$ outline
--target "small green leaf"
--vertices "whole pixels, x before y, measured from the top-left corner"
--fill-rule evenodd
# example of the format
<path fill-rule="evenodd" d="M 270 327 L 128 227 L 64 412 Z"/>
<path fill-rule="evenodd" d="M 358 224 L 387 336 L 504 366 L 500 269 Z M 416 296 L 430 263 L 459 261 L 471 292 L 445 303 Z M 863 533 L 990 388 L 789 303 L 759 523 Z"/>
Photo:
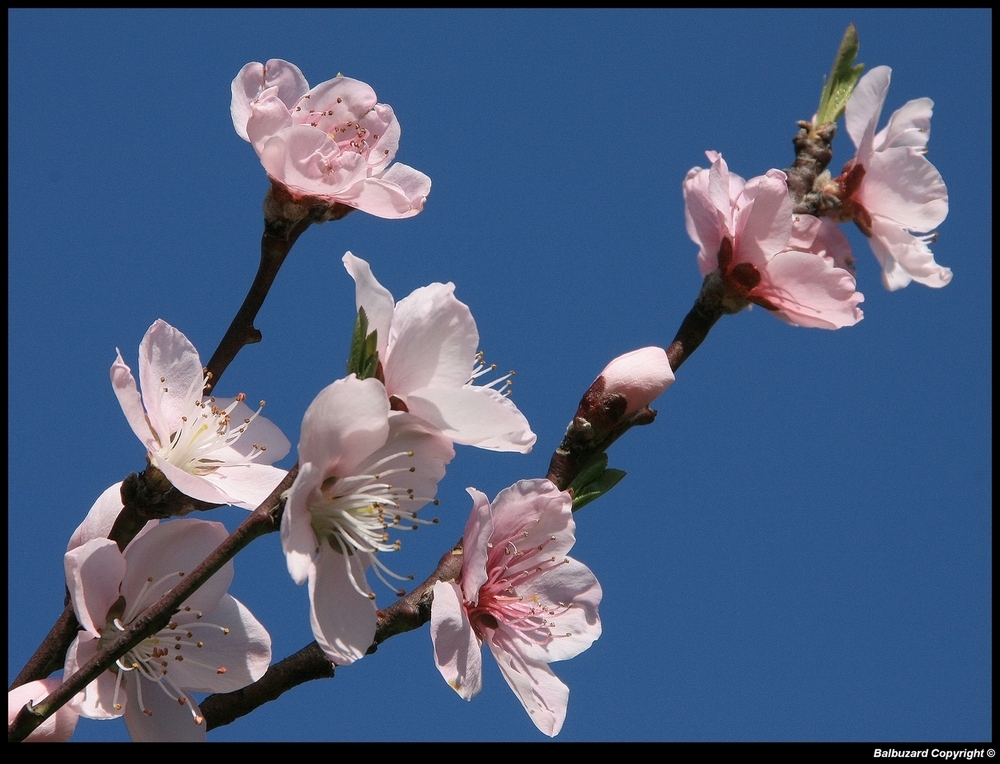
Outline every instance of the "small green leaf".
<path fill-rule="evenodd" d="M 376 376 L 378 364 L 377 345 L 377 330 L 368 334 L 368 321 L 364 309 L 360 307 L 354 329 L 347 367 L 347 374 L 355 373 L 359 379 L 366 379 Z"/>
<path fill-rule="evenodd" d="M 626 475 L 625 471 L 606 467 L 608 460 L 607 455 L 602 453 L 583 469 L 570 486 L 574 493 L 573 508 L 574 512 L 612 489 Z"/>
<path fill-rule="evenodd" d="M 863 64 L 854 64 L 859 48 L 859 42 L 855 26 L 850 24 L 844 34 L 829 77 L 825 82 L 816 119 L 816 126 L 838 121 L 842 115 L 847 103 L 864 68 Z"/>

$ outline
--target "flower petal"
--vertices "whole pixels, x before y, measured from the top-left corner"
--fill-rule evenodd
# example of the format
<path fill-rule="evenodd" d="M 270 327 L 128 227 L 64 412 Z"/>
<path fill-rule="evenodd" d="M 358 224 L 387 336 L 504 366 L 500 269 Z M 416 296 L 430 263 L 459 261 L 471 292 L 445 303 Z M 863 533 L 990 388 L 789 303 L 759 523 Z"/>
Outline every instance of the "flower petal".
<path fill-rule="evenodd" d="M 437 427 L 456 443 L 496 451 L 529 453 L 537 439 L 524 416 L 510 399 L 494 389 L 482 386 L 466 385 L 455 389 L 436 387 L 418 389 L 407 396 L 406 401 L 410 412 Z"/>
<path fill-rule="evenodd" d="M 85 631 L 95 638 L 99 638 L 107 620 L 108 613 L 120 595 L 120 586 L 126 574 L 126 562 L 115 542 L 105 538 L 95 538 L 67 552 L 64 557 L 64 563 L 67 585 L 77 618 Z"/>
<path fill-rule="evenodd" d="M 486 495 L 471 487 L 466 489 L 473 500 L 473 508 L 466 525 L 463 536 L 462 592 L 466 601 L 473 605 L 478 604 L 479 589 L 486 583 L 489 574 L 488 565 L 489 544 L 494 532 L 491 505 Z"/>
<path fill-rule="evenodd" d="M 880 66 L 871 69 L 859 80 L 847 104 L 845 111 L 845 127 L 858 151 L 858 163 L 865 164 L 875 147 L 873 143 L 877 125 L 884 105 L 891 79 L 891 69 L 886 66 Z"/>
<path fill-rule="evenodd" d="M 377 379 L 358 380 L 356 376 L 351 375 L 329 385 L 317 395 L 304 414 L 298 450 L 300 463 L 310 462 L 316 465 L 324 475 L 341 474 L 352 474 L 354 465 L 385 443 L 389 430 L 388 420 L 389 406 L 384 387 Z"/>
<path fill-rule="evenodd" d="M 329 659 L 337 665 L 348 665 L 363 657 L 373 642 L 377 623 L 375 601 L 357 592 L 351 581 L 351 576 L 365 591 L 370 591 L 365 578 L 365 569 L 359 555 L 344 555 L 326 545 L 322 545 L 314 565 L 314 570 L 309 579 L 310 617 L 314 637 Z"/>
<path fill-rule="evenodd" d="M 286 111 L 292 107 L 309 88 L 306 78 L 295 65 L 280 59 L 271 59 L 265 64 L 254 62 L 246 64 L 232 82 L 231 116 L 237 133 L 245 140 L 250 140 L 247 134 L 247 123 L 252 112 L 251 105 L 266 89 L 275 88 L 276 97 L 286 106 Z"/>
<path fill-rule="evenodd" d="M 482 657 L 480 645 L 461 601 L 461 591 L 455 582 L 436 582 L 433 591 L 434 596 L 431 613 L 431 634 L 436 665 L 443 678 L 463 699 L 470 700 L 480 692 L 482 685 Z"/>
<path fill-rule="evenodd" d="M 139 347 L 139 382 L 146 414 L 161 447 L 166 445 L 172 433 L 180 427 L 181 419 L 189 409 L 191 400 L 201 400 L 205 382 L 203 365 L 197 350 L 184 334 L 161 319 L 157 319 L 146 333 Z"/>
<path fill-rule="evenodd" d="M 343 257 L 344 266 L 356 283 L 356 305 L 359 310 L 363 307 L 367 316 L 369 333 L 377 332 L 377 349 L 380 359 L 384 364 L 386 357 L 386 351 L 395 304 L 392 294 L 376 280 L 367 261 L 357 257 L 349 251 Z"/>
<path fill-rule="evenodd" d="M 80 715 L 68 705 L 64 705 L 27 736 L 24 742 L 64 742 L 70 739 L 75 730 Z M 22 708 L 29 703 L 36 705 L 61 686 L 62 681 L 53 677 L 26 683 L 8 692 L 8 725 L 12 723 Z"/>
<path fill-rule="evenodd" d="M 125 678 L 127 698 L 124 711 L 124 719 L 132 742 L 205 742 L 207 727 L 204 721 L 196 724 L 195 715 L 201 716 L 196 705 L 192 708 L 193 699 L 189 695 L 183 705 L 167 695 L 156 682 L 147 679 L 134 670 Z"/>
<path fill-rule="evenodd" d="M 515 643 L 499 630 L 485 639 L 491 650 L 504 678 L 538 729 L 550 737 L 556 736 L 564 723 L 569 695 L 569 688 L 557 678 L 546 663 L 527 661 L 515 651 L 520 642 Z"/>
<path fill-rule="evenodd" d="M 305 462 L 300 465 L 299 472 L 288 494 L 281 523 L 281 534 L 282 546 L 290 576 L 299 585 L 305 582 L 309 576 L 318 551 L 318 540 L 312 527 L 309 507 L 314 497 L 318 498 L 318 491 L 323 479 L 322 473 L 315 464 Z"/>

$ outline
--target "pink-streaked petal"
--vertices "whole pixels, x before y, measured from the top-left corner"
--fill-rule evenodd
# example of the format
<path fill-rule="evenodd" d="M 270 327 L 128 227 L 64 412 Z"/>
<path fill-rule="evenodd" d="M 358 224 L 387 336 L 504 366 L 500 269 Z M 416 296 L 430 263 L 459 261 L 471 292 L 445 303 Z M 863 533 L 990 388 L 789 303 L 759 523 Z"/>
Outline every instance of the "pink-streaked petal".
<path fill-rule="evenodd" d="M 124 720 L 132 741 L 145 743 L 168 742 L 205 742 L 207 726 L 203 720 L 199 725 L 195 720 L 195 714 L 201 716 L 194 699 L 189 697 L 186 703 L 182 705 L 165 693 L 158 683 L 141 676 L 139 671 L 133 671 L 125 678 L 127 698 L 124 711 Z"/>
<path fill-rule="evenodd" d="M 83 629 L 95 638 L 100 637 L 106 623 L 109 611 L 120 595 L 119 588 L 126 574 L 126 562 L 115 543 L 105 538 L 95 538 L 65 553 L 64 563 L 67 585 L 76 615 Z"/>
<path fill-rule="evenodd" d="M 120 589 L 128 606 L 123 621 L 128 622 L 153 603 L 182 580 L 180 573 L 189 574 L 230 535 L 221 523 L 190 519 L 175 519 L 158 525 L 142 537 L 132 541 L 123 553 L 128 567 Z M 228 589 L 233 577 L 233 562 L 226 564 L 183 603 L 195 610 L 209 612 L 215 608 Z"/>
<path fill-rule="evenodd" d="M 402 219 L 411 217 L 421 212 L 426 201 L 426 194 L 421 193 L 411 196 L 409 190 L 383 177 L 364 178 L 352 184 L 336 195 L 337 200 L 347 205 L 384 219 Z M 424 186 L 415 177 L 403 176 L 411 188 Z M 430 182 L 428 177 L 426 185 L 429 187 Z"/>
<path fill-rule="evenodd" d="M 116 359 L 111 368 L 110 376 L 114 391 L 119 401 L 121 407 L 131 428 L 147 450 L 155 450 L 158 446 L 157 441 L 150 422 L 146 417 L 146 413 L 134 378 L 129 367 L 124 361 L 119 350 Z M 169 429 L 161 422 L 161 428 Z M 169 430 L 164 436 L 169 438 Z"/>
<path fill-rule="evenodd" d="M 358 380 L 356 376 L 351 375 L 329 385 L 320 392 L 305 412 L 299 444 L 299 462 L 313 462 L 327 477 L 338 473 L 343 477 L 351 474 L 351 467 L 385 443 L 389 430 L 388 420 L 389 406 L 384 386 L 376 379 Z"/>
<path fill-rule="evenodd" d="M 792 206 L 787 187 L 785 176 L 781 171 L 771 170 L 766 175 L 753 178 L 745 184 L 742 199 L 743 208 L 738 212 L 734 262 L 750 262 L 759 269 L 777 252 L 787 246 L 792 231 Z"/>
<path fill-rule="evenodd" d="M 245 606 L 227 593 L 212 612 L 205 613 L 201 621 L 210 625 L 196 628 L 195 634 L 199 644 L 194 660 L 176 661 L 170 668 L 170 679 L 177 686 L 194 692 L 229 692 L 245 687 L 263 676 L 271 660 L 271 640 L 267 632 Z M 228 632 L 223 632 L 219 627 L 226 627 Z"/>
<path fill-rule="evenodd" d="M 231 114 L 236 132 L 245 140 L 249 140 L 246 127 L 252 110 L 251 105 L 266 89 L 275 88 L 276 95 L 282 102 L 288 111 L 309 88 L 307 80 L 299 69 L 295 65 L 281 59 L 271 59 L 265 64 L 254 62 L 246 64 L 232 82 Z"/>
<path fill-rule="evenodd" d="M 69 705 L 64 705 L 25 738 L 24 742 L 65 742 L 70 739 L 75 730 L 79 716 Z M 53 677 L 26 683 L 8 692 L 8 724 L 10 725 L 23 707 L 29 703 L 36 705 L 61 686 L 62 681 Z"/>
<path fill-rule="evenodd" d="M 489 542 L 493 535 L 493 523 L 491 506 L 487 496 L 474 488 L 468 487 L 467 491 L 473 500 L 473 508 L 466 525 L 463 536 L 463 565 L 461 581 L 462 592 L 465 600 L 474 605 L 478 604 L 479 589 L 486 583 L 489 575 L 488 566 Z"/>
<path fill-rule="evenodd" d="M 572 515 L 572 498 L 545 478 L 521 481 L 501 491 L 492 503 L 493 531 L 487 567 L 493 569 L 502 566 L 513 575 L 522 570 L 533 570 L 545 561 L 562 558 L 575 544 L 575 522 Z M 515 558 L 510 557 L 511 549 L 517 549 L 519 553 Z"/>
<path fill-rule="evenodd" d="M 379 176 L 393 160 L 398 149 L 401 132 L 400 126 L 391 107 L 386 104 L 377 104 L 356 122 L 366 133 L 368 137 L 368 148 L 366 156 L 372 175 Z"/>
<path fill-rule="evenodd" d="M 348 665 L 363 657 L 373 642 L 377 620 L 374 600 L 359 593 L 352 584 L 346 568 L 350 565 L 354 578 L 366 592 L 370 590 L 365 579 L 365 568 L 358 555 L 347 556 L 335 551 L 327 545 L 323 545 L 315 562 L 315 573 L 309 577 L 310 617 L 314 637 L 329 659 L 337 665 Z"/>
<path fill-rule="evenodd" d="M 122 710 L 114 708 L 116 674 L 106 670 L 70 700 L 69 706 L 83 717 L 94 719 L 113 719 L 122 716 Z M 99 648 L 99 640 L 88 636 L 81 632 L 67 650 L 64 677 L 68 679 L 79 669 L 95 657 Z M 126 703 L 124 690 L 119 697 L 119 703 Z"/>
<path fill-rule="evenodd" d="M 883 268 L 883 282 L 886 288 L 892 291 L 906 286 L 911 280 L 933 288 L 940 288 L 950 283 L 952 276 L 951 269 L 937 264 L 931 251 L 927 245 L 926 237 L 914 235 L 890 221 L 874 218 L 873 223 L 873 234 L 869 241 L 873 251 Z"/>
<path fill-rule="evenodd" d="M 323 479 L 321 471 L 310 462 L 300 464 L 299 472 L 288 494 L 281 523 L 281 540 L 289 573 L 296 584 L 300 585 L 306 581 L 312 571 L 319 543 L 312 527 L 309 507 L 313 500 L 320 498 L 319 489 Z"/>
<path fill-rule="evenodd" d="M 441 430 L 456 443 L 496 451 L 529 453 L 537 439 L 524 416 L 510 399 L 494 389 L 481 386 L 466 385 L 455 389 L 439 387 L 418 389 L 405 398 L 410 412 L 429 422 Z"/>
<path fill-rule="evenodd" d="M 856 324 L 864 315 L 857 305 L 863 301 L 863 295 L 855 290 L 856 281 L 848 271 L 835 267 L 831 261 L 811 253 L 786 251 L 775 256 L 761 271 L 762 281 L 753 291 L 753 295 L 762 296 L 781 309 L 777 315 L 790 323 L 804 327 L 834 329 Z"/>
<path fill-rule="evenodd" d="M 435 283 L 417 289 L 397 303 L 393 317 L 385 384 L 388 394 L 404 397 L 411 391 L 427 387 L 460 387 L 469 381 L 479 342 L 479 334 L 469 307 L 454 297 L 454 283 Z"/>
<path fill-rule="evenodd" d="M 558 679 L 545 663 L 530 663 L 513 651 L 512 643 L 499 630 L 485 639 L 506 681 L 538 729 L 550 737 L 556 736 L 564 723 L 569 695 L 569 688 Z"/>
<path fill-rule="evenodd" d="M 930 232 L 943 221 L 948 213 L 948 198 L 947 189 L 939 172 L 917 148 L 899 148 L 875 153 L 869 161 L 858 198 L 873 218 L 884 218 L 911 231 Z"/>
<path fill-rule="evenodd" d="M 395 304 L 392 294 L 376 280 L 367 261 L 357 257 L 349 251 L 343 257 L 344 266 L 356 283 L 356 307 L 359 309 L 363 307 L 367 316 L 369 333 L 377 331 L 377 349 L 380 361 L 385 362 L 387 345 Z"/>
<path fill-rule="evenodd" d="M 480 645 L 463 606 L 459 586 L 453 582 L 437 582 L 434 587 L 431 615 L 431 634 L 436 666 L 444 679 L 463 699 L 470 700 L 480 692 L 482 685 L 482 657 Z"/>
<path fill-rule="evenodd" d="M 139 349 L 139 380 L 144 407 L 155 432 L 160 437 L 160 447 L 166 445 L 172 432 L 180 427 L 181 417 L 190 410 L 192 400 L 201 401 L 204 385 L 204 370 L 197 350 L 184 334 L 161 319 L 157 319 L 144 336 Z"/>
<path fill-rule="evenodd" d="M 891 69 L 886 66 L 880 66 L 872 69 L 859 80 L 846 106 L 845 113 L 845 127 L 854 144 L 858 149 L 858 161 L 865 165 L 874 148 L 873 144 L 875 132 L 887 94 L 891 78 Z"/>

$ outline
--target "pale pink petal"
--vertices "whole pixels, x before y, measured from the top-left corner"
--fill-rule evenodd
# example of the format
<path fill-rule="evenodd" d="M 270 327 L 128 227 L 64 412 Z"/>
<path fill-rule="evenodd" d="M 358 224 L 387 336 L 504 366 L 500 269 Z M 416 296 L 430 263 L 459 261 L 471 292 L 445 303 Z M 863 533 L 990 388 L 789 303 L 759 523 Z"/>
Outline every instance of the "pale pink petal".
<path fill-rule="evenodd" d="M 261 162 L 270 177 L 287 187 L 293 194 L 321 198 L 332 202 L 339 201 L 342 194 L 367 176 L 367 164 L 362 156 L 354 152 L 345 152 L 323 131 L 308 125 L 294 125 L 269 136 L 258 151 Z"/>
<path fill-rule="evenodd" d="M 351 474 L 349 462 L 356 462 L 384 444 L 388 435 L 388 421 L 389 406 L 384 387 L 375 379 L 358 380 L 356 376 L 352 375 L 344 379 L 338 380 L 322 390 L 305 412 L 298 449 L 300 463 L 312 462 L 326 475 L 334 474 L 339 470 L 341 475 Z"/>
<path fill-rule="evenodd" d="M 443 678 L 463 699 L 470 700 L 480 692 L 482 685 L 482 659 L 481 648 L 461 601 L 461 591 L 455 582 L 438 582 L 434 585 L 431 618 L 431 633 L 436 665 Z"/>
<path fill-rule="evenodd" d="M 515 644 L 498 630 L 485 639 L 493 654 L 504 678 L 538 729 L 550 737 L 556 736 L 564 723 L 569 695 L 569 688 L 559 680 L 545 663 L 529 663 L 517 654 Z"/>
<path fill-rule="evenodd" d="M 170 680 L 187 691 L 204 692 L 228 692 L 240 689 L 256 681 L 267 671 L 271 658 L 271 640 L 267 632 L 244 605 L 226 593 L 212 612 L 205 613 L 201 621 L 210 625 L 196 630 L 196 638 L 200 643 L 194 660 L 178 661 L 170 667 Z M 223 623 L 228 629 L 227 633 L 217 627 Z"/>
<path fill-rule="evenodd" d="M 469 307 L 454 297 L 454 283 L 435 283 L 418 289 L 397 303 L 393 316 L 391 337 L 388 351 L 389 359 L 385 364 L 385 384 L 387 392 L 404 398 L 411 391 L 427 387 L 460 387 L 469 381 L 479 341 L 478 331 Z"/>
<path fill-rule="evenodd" d="M 357 257 L 348 251 L 343 258 L 344 265 L 356 284 L 356 307 L 360 310 L 363 306 L 368 320 L 368 332 L 377 332 L 377 341 L 376 346 L 380 360 L 384 361 L 388 342 L 395 304 L 394 299 L 390 292 L 376 280 L 367 261 Z"/>
<path fill-rule="evenodd" d="M 161 524 L 152 532 L 132 541 L 123 553 L 128 567 L 121 585 L 121 593 L 129 607 L 124 620 L 128 622 L 180 582 L 182 572 L 185 576 L 192 571 L 228 537 L 229 533 L 221 523 L 190 519 L 177 519 Z M 234 574 L 232 561 L 227 563 L 184 602 L 193 609 L 208 612 L 214 610 L 228 589 Z"/>
<path fill-rule="evenodd" d="M 87 718 L 96 719 L 113 719 L 122 716 L 122 710 L 114 708 L 116 674 L 106 670 L 74 697 L 69 704 L 74 711 Z M 79 669 L 95 657 L 100 646 L 98 639 L 89 637 L 86 633 L 80 632 L 67 651 L 64 673 L 64 677 L 69 678 Z M 121 692 L 118 698 L 118 703 L 125 704 L 125 693 Z"/>
<path fill-rule="evenodd" d="M 288 107 L 281 99 L 276 89 L 262 92 L 259 96 L 249 107 L 249 113 L 246 125 L 247 137 L 259 155 L 270 138 L 293 125 L 293 119 Z"/>
<path fill-rule="evenodd" d="M 937 264 L 927 244 L 927 237 L 913 235 L 906 230 L 890 221 L 874 218 L 873 223 L 873 234 L 869 241 L 873 251 L 883 268 L 883 284 L 891 291 L 904 287 L 912 280 L 930 287 L 937 288 L 947 285 L 952 279 L 952 270 Z"/>
<path fill-rule="evenodd" d="M 767 175 L 753 178 L 746 183 L 743 192 L 743 209 L 739 212 L 736 227 L 736 239 L 734 251 L 734 262 L 749 262 L 759 269 L 777 252 L 787 246 L 792 230 L 792 207 L 784 173 L 777 170 L 769 170 Z"/>
<path fill-rule="evenodd" d="M 337 201 L 373 215 L 386 219 L 402 219 L 412 217 L 422 211 L 426 198 L 425 194 L 413 198 L 401 187 L 383 178 L 369 177 L 358 181 L 336 195 Z"/>
<path fill-rule="evenodd" d="M 948 197 L 946 187 L 940 174 L 919 150 L 910 148 L 901 148 L 874 153 L 866 167 L 866 173 L 857 198 L 874 218 L 883 218 L 912 231 L 929 232 L 942 223 L 948 213 Z"/>
<path fill-rule="evenodd" d="M 165 445 L 173 431 L 179 428 L 181 417 L 190 410 L 192 400 L 201 400 L 204 387 L 204 369 L 197 350 L 184 334 L 161 319 L 157 319 L 146 333 L 139 347 L 139 381 L 144 407 L 155 432 L 160 438 L 160 447 Z"/>
<path fill-rule="evenodd" d="M 148 450 L 156 450 L 158 446 L 156 435 L 151 428 L 151 424 L 146 415 L 136 382 L 129 367 L 124 361 L 119 350 L 116 359 L 111 368 L 110 376 L 114 391 L 129 424 L 135 434 Z M 165 436 L 169 438 L 169 428 L 161 422 L 160 426 L 166 431 Z"/>
<path fill-rule="evenodd" d="M 462 595 L 472 605 L 477 605 L 480 588 L 487 582 L 489 574 L 487 567 L 489 554 L 489 543 L 493 533 L 493 523 L 491 506 L 487 496 L 481 492 L 471 487 L 466 489 L 473 500 L 473 508 L 467 521 L 463 537 L 463 570 L 461 580 Z"/>
<path fill-rule="evenodd" d="M 830 259 L 836 267 L 849 271 L 853 276 L 855 272 L 854 260 L 848 239 L 838 225 L 828 218 L 817 218 L 810 215 L 794 215 L 792 234 L 788 244 L 788 249 L 816 254 Z"/>
<path fill-rule="evenodd" d="M 118 482 L 104 491 L 92 507 L 84 520 L 73 533 L 67 547 L 67 551 L 74 549 L 93 539 L 108 537 L 118 516 L 123 508 L 121 500 L 121 489 L 122 483 Z M 155 519 L 147 522 L 139 534 L 143 534 L 160 522 Z"/>
<path fill-rule="evenodd" d="M 348 474 L 373 474 L 377 472 L 392 475 L 393 471 L 406 472 L 405 485 L 411 492 L 416 506 L 407 506 L 410 502 L 401 499 L 401 509 L 414 511 L 433 499 L 439 482 L 444 477 L 446 465 L 453 459 L 455 454 L 451 440 L 439 431 L 417 417 L 405 412 L 390 412 L 388 419 L 390 431 L 386 443 L 355 463 L 353 459 Z"/>
<path fill-rule="evenodd" d="M 354 122 L 361 127 L 367 136 L 372 136 L 372 142 L 365 155 L 371 171 L 373 175 L 382 177 L 381 173 L 390 165 L 398 149 L 401 133 L 400 125 L 394 114 L 392 107 L 386 104 L 375 104 L 368 112 Z"/>
<path fill-rule="evenodd" d="M 324 130 L 326 122 L 333 124 L 339 123 L 356 122 L 366 115 L 377 104 L 377 97 L 373 89 L 367 84 L 349 77 L 339 76 L 314 86 L 296 105 L 301 109 L 295 113 L 296 124 L 311 124 L 319 119 L 326 120 L 317 125 Z"/>
<path fill-rule="evenodd" d="M 891 115 L 889 123 L 875 138 L 875 148 L 880 151 L 892 148 L 905 147 L 923 148 L 927 145 L 930 135 L 930 121 L 933 114 L 933 101 L 927 97 L 909 101 Z"/>
<path fill-rule="evenodd" d="M 880 66 L 872 69 L 860 78 L 848 102 L 845 112 L 845 123 L 846 129 L 854 144 L 858 149 L 858 161 L 864 165 L 874 148 L 873 144 L 875 132 L 887 94 L 891 78 L 891 69 L 886 66 Z"/>
<path fill-rule="evenodd" d="M 728 233 L 724 226 L 720 225 L 719 212 L 712 201 L 708 189 L 709 170 L 694 167 L 687 175 L 683 185 L 683 193 L 685 204 L 686 227 L 690 238 L 699 246 L 698 263 L 700 272 L 704 276 L 719 266 L 717 258 L 722 238 Z"/>
<path fill-rule="evenodd" d="M 545 479 L 522 480 L 500 492 L 492 503 L 493 533 L 487 568 L 493 569 L 502 564 L 512 573 L 537 567 L 539 559 L 561 558 L 575 544 L 575 522 L 572 515 L 572 500 L 569 494 Z M 508 542 L 522 553 L 503 564 L 504 555 L 509 555 Z"/>
<path fill-rule="evenodd" d="M 379 176 L 384 181 L 398 186 L 409 201 L 411 206 L 421 210 L 431 189 L 432 181 L 427 175 L 405 164 L 395 163 Z"/>
<path fill-rule="evenodd" d="M 126 562 L 115 543 L 105 538 L 95 538 L 67 552 L 64 557 L 64 563 L 67 585 L 76 615 L 83 629 L 97 639 L 106 625 L 108 612 L 120 596 L 119 588 L 126 573 Z"/>
<path fill-rule="evenodd" d="M 163 473 L 171 484 L 183 494 L 198 500 L 216 504 L 236 504 L 240 500 L 204 476 L 193 475 L 185 470 L 161 459 L 153 458 L 153 462 Z"/>
<path fill-rule="evenodd" d="M 572 558 L 565 558 L 564 562 L 539 575 L 534 582 L 533 589 L 540 601 L 552 608 L 549 616 L 553 638 L 543 644 L 523 643 L 519 649 L 526 658 L 544 662 L 551 662 L 569 659 L 588 649 L 602 634 L 602 627 L 598 613 L 598 607 L 602 599 L 602 589 L 594 574 L 587 566 Z M 562 603 L 572 603 L 567 606 Z"/>
<path fill-rule="evenodd" d="M 811 253 L 785 251 L 776 255 L 761 271 L 762 281 L 752 294 L 764 297 L 780 309 L 777 315 L 790 323 L 804 327 L 834 329 L 853 325 L 862 319 L 863 313 L 857 306 L 864 298 L 856 289 L 855 279 L 848 271 L 835 267 L 831 261 Z"/>
<path fill-rule="evenodd" d="M 524 416 L 510 399 L 494 389 L 482 386 L 466 385 L 451 389 L 440 387 L 418 389 L 405 397 L 410 412 L 429 422 L 440 429 L 456 443 L 497 451 L 529 453 L 537 439 Z"/>
<path fill-rule="evenodd" d="M 195 714 L 199 713 L 196 705 L 192 708 L 193 699 L 189 697 L 183 706 L 162 691 L 158 683 L 141 677 L 136 670 L 125 679 L 127 700 L 124 710 L 124 720 L 132 741 L 144 743 L 169 742 L 205 742 L 207 727 L 203 720 L 199 725 L 195 720 Z"/>
<path fill-rule="evenodd" d="M 347 569 L 349 565 L 354 579 L 366 592 L 370 592 L 365 577 L 365 567 L 359 555 L 344 555 L 323 544 L 316 559 L 314 572 L 309 578 L 310 618 L 314 637 L 329 659 L 337 665 L 348 665 L 363 657 L 374 640 L 377 619 L 374 600 L 358 592 L 354 587 Z"/>
<path fill-rule="evenodd" d="M 286 470 L 263 464 L 240 464 L 236 465 L 223 465 L 214 472 L 204 476 L 203 480 L 211 484 L 230 497 L 226 502 L 248 510 L 256 509 L 272 492 L 287 474 Z"/>
<path fill-rule="evenodd" d="M 281 59 L 271 59 L 265 65 L 255 62 L 247 63 L 232 82 L 231 114 L 236 132 L 245 140 L 249 140 L 246 127 L 251 111 L 251 103 L 265 90 L 274 87 L 279 98 L 289 110 L 309 88 L 308 83 L 301 71 L 295 65 Z"/>
<path fill-rule="evenodd" d="M 281 534 L 282 546 L 290 576 L 299 586 L 309 578 L 318 549 L 318 541 L 312 527 L 309 507 L 312 501 L 319 498 L 319 488 L 323 479 L 323 474 L 317 466 L 309 462 L 300 463 L 299 473 L 288 494 L 281 523 Z"/>
<path fill-rule="evenodd" d="M 64 742 L 70 739 L 75 730 L 79 716 L 69 705 L 64 705 L 27 736 L 24 742 Z M 19 712 L 29 702 L 36 705 L 61 686 L 62 681 L 53 677 L 26 683 L 8 692 L 8 725 L 12 723 Z"/>

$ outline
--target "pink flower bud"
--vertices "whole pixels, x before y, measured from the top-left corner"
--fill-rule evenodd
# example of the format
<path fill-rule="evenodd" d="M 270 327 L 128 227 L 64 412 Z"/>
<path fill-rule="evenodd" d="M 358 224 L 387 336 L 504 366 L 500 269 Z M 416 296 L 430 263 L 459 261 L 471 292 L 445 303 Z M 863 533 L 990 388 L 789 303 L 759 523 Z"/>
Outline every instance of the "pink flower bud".
<path fill-rule="evenodd" d="M 608 364 L 592 387 L 592 391 L 603 380 L 602 395 L 615 394 L 623 395 L 627 402 L 627 407 L 623 416 L 628 416 L 645 407 L 666 390 L 675 378 L 664 350 L 659 347 L 646 347 L 619 356 Z"/>

